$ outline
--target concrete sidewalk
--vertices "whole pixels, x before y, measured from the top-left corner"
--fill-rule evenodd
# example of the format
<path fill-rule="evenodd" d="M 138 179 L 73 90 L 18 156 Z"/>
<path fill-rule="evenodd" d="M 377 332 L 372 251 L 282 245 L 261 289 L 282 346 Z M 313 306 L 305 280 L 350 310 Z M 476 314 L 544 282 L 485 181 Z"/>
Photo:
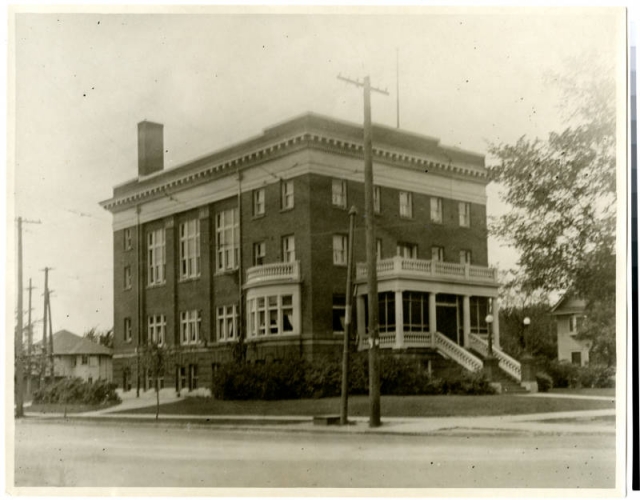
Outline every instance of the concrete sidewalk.
<path fill-rule="evenodd" d="M 126 414 L 118 413 L 125 410 L 156 406 L 155 392 L 141 394 L 139 398 L 129 394 L 123 395 L 122 403 L 116 406 L 96 411 L 79 414 L 71 414 L 66 417 L 66 421 L 123 421 L 164 425 L 192 425 L 239 430 L 268 430 L 286 432 L 351 433 L 413 435 L 422 435 L 447 432 L 485 433 L 496 432 L 575 434 L 615 434 L 615 409 L 494 416 L 464 417 L 383 417 L 383 426 L 369 429 L 367 417 L 351 417 L 349 426 L 327 425 L 314 425 L 312 417 L 302 416 L 199 415 L 167 415 L 160 412 L 160 421 L 155 421 L 155 412 L 144 414 Z M 172 390 L 163 390 L 160 394 L 161 405 L 181 400 Z M 55 419 L 61 419 L 62 414 L 39 414 L 26 412 L 28 417 Z M 545 395 L 540 394 L 533 397 L 573 397 L 578 395 Z M 593 396 L 598 399 L 613 400 L 609 397 Z"/>

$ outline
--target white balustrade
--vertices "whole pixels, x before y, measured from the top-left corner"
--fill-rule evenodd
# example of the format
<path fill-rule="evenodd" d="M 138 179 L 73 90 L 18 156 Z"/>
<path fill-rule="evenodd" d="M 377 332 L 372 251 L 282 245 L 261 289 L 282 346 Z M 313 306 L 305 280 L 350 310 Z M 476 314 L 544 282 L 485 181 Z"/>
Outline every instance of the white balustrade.
<path fill-rule="evenodd" d="M 442 334 L 437 332 L 436 333 L 436 348 L 444 354 L 458 363 L 467 369 L 474 372 L 479 371 L 483 368 L 483 362 L 478 358 L 468 351 Z"/>
<path fill-rule="evenodd" d="M 257 283 L 261 283 L 266 281 L 291 280 L 299 280 L 300 275 L 299 268 L 299 261 L 293 261 L 295 262 L 275 263 L 252 267 L 247 270 L 247 284 L 249 285 Z"/>
<path fill-rule="evenodd" d="M 493 354 L 499 361 L 499 367 L 515 379 L 519 381 L 522 379 L 521 366 L 519 362 L 494 346 L 492 346 Z M 470 343 L 470 347 L 472 348 L 484 356 L 488 356 L 488 342 L 475 334 L 471 334 L 469 337 Z"/>

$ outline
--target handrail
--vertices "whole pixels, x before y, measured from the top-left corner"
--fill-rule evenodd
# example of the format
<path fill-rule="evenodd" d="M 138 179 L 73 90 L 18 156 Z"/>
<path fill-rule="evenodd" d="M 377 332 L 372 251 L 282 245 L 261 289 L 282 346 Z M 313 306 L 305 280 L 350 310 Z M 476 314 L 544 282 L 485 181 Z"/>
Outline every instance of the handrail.
<path fill-rule="evenodd" d="M 521 364 L 516 360 L 493 345 L 493 354 L 499 361 L 499 367 L 518 381 L 522 380 Z M 470 347 L 474 349 L 484 356 L 488 356 L 488 342 L 475 334 L 470 334 L 469 337 L 470 343 Z"/>
<path fill-rule="evenodd" d="M 444 335 L 436 331 L 435 340 L 436 348 L 465 368 L 473 372 L 479 371 L 483 368 L 483 364 L 482 360 L 478 358 L 471 353 L 448 338 Z"/>

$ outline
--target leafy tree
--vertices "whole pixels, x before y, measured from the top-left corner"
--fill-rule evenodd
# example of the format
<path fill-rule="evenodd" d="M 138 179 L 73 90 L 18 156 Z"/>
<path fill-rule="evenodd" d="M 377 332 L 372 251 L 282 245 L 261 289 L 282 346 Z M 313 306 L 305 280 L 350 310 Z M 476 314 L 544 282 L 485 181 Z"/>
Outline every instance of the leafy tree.
<path fill-rule="evenodd" d="M 521 137 L 513 144 L 492 144 L 488 150 L 498 161 L 490 169 L 493 179 L 504 187 L 501 196 L 510 206 L 510 211 L 493 222 L 490 228 L 497 236 L 510 242 L 520 253 L 519 265 L 522 273 L 521 290 L 528 293 L 570 290 L 587 301 L 587 320 L 580 334 L 592 341 L 594 353 L 602 351 L 611 362 L 611 346 L 615 345 L 615 210 L 616 195 L 615 117 L 615 81 L 612 69 L 601 67 L 590 60 L 591 67 L 582 67 L 574 61 L 567 66 L 571 78 L 556 78 L 563 90 L 567 126 L 562 132 L 551 132 L 546 140 Z"/>
<path fill-rule="evenodd" d="M 98 330 L 98 328 L 94 326 L 84 334 L 84 337 L 91 341 L 99 344 L 109 348 L 113 348 L 113 328 L 106 330 L 102 331 Z"/>
<path fill-rule="evenodd" d="M 156 421 L 159 417 L 159 379 L 163 378 L 174 357 L 173 352 L 168 349 L 166 345 L 159 345 L 154 342 L 149 342 L 149 344 L 141 348 L 140 357 L 141 368 L 154 380 L 154 387 L 156 394 Z"/>

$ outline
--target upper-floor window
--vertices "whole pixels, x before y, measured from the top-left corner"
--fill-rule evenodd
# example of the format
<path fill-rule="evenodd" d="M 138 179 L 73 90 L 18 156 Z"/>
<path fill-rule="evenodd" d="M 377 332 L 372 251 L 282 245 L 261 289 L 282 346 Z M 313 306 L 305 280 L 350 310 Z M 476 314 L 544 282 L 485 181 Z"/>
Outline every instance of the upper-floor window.
<path fill-rule="evenodd" d="M 397 243 L 397 255 L 407 259 L 417 259 L 418 250 L 418 246 L 414 244 L 408 243 Z"/>
<path fill-rule="evenodd" d="M 129 290 L 132 286 L 132 277 L 131 266 L 128 265 L 124 267 L 124 288 Z"/>
<path fill-rule="evenodd" d="M 430 200 L 430 217 L 432 222 L 438 223 L 442 223 L 443 219 L 442 200 L 441 198 L 433 197 Z"/>
<path fill-rule="evenodd" d="M 165 315 L 149 315 L 148 318 L 148 324 L 147 337 L 149 342 L 154 343 L 158 345 L 163 345 L 165 340 L 166 320 Z"/>
<path fill-rule="evenodd" d="M 373 191 L 373 207 L 374 213 L 379 214 L 381 213 L 381 190 L 380 186 L 374 186 Z"/>
<path fill-rule="evenodd" d="M 290 209 L 294 207 L 294 180 L 285 180 L 281 182 L 281 209 Z"/>
<path fill-rule="evenodd" d="M 150 231 L 147 236 L 148 260 L 148 285 L 154 285 L 166 282 L 165 281 L 166 249 L 165 248 L 165 229 L 161 228 L 153 231 Z"/>
<path fill-rule="evenodd" d="M 253 262 L 254 266 L 259 266 L 264 265 L 265 261 L 266 253 L 266 243 L 263 241 L 254 243 L 253 248 Z"/>
<path fill-rule="evenodd" d="M 132 233 L 131 228 L 127 228 L 125 229 L 124 230 L 124 250 L 131 250 L 132 248 Z"/>
<path fill-rule="evenodd" d="M 409 218 L 413 217 L 412 206 L 412 193 L 408 192 L 400 192 L 399 194 L 400 216 L 405 218 Z"/>
<path fill-rule="evenodd" d="M 431 259 L 434 261 L 444 261 L 444 248 L 440 246 L 434 246 L 430 249 L 432 250 L 431 254 Z"/>
<path fill-rule="evenodd" d="M 459 208 L 459 225 L 462 227 L 470 227 L 470 204 L 466 202 L 459 202 L 458 206 Z"/>
<path fill-rule="evenodd" d="M 293 262 L 296 260 L 295 247 L 295 239 L 293 235 L 289 235 L 282 238 L 282 258 L 283 262 Z"/>
<path fill-rule="evenodd" d="M 180 279 L 186 279 L 200 276 L 200 223 L 199 219 L 193 219 L 180 224 L 180 261 L 181 265 L 180 270 Z"/>
<path fill-rule="evenodd" d="M 253 191 L 253 215 L 256 216 L 265 215 L 265 189 L 261 188 Z"/>
<path fill-rule="evenodd" d="M 192 344 L 196 344 L 200 341 L 201 321 L 201 310 L 190 310 L 188 311 L 182 311 L 180 315 L 180 330 L 181 332 L 180 341 L 182 345 Z"/>
<path fill-rule="evenodd" d="M 346 208 L 347 204 L 347 183 L 345 180 L 337 179 L 332 179 L 332 205 L 343 208 Z"/>
<path fill-rule="evenodd" d="M 383 256 L 382 249 L 382 239 L 378 238 L 376 240 L 376 259 L 378 260 L 382 260 Z"/>
<path fill-rule="evenodd" d="M 130 342 L 132 339 L 132 322 L 130 317 L 125 317 L 124 320 L 124 328 L 123 326 L 124 333 L 123 337 L 125 342 Z"/>
<path fill-rule="evenodd" d="M 460 258 L 460 263 L 463 264 L 471 264 L 471 251 L 469 250 L 460 250 L 459 256 Z"/>
<path fill-rule="evenodd" d="M 222 306 L 217 308 L 217 319 L 218 341 L 233 340 L 237 338 L 237 332 L 238 314 L 237 307 L 234 303 L 233 305 Z"/>
<path fill-rule="evenodd" d="M 239 252 L 239 227 L 238 212 L 237 208 L 233 208 L 218 213 L 216 217 L 216 235 L 217 257 L 217 270 L 221 272 L 238 268 Z"/>
<path fill-rule="evenodd" d="M 333 261 L 334 265 L 347 265 L 347 254 L 348 240 L 347 236 L 343 235 L 333 235 Z"/>

